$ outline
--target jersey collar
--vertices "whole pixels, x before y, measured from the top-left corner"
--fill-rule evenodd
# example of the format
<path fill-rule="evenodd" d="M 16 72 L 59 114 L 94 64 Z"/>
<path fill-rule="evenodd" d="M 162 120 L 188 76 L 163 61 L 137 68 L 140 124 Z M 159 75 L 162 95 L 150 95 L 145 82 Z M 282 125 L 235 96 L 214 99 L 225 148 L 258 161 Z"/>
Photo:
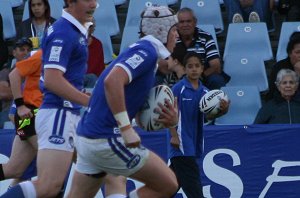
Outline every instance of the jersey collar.
<path fill-rule="evenodd" d="M 163 44 L 163 43 L 151 35 L 147 35 L 140 39 L 145 40 L 146 40 L 150 42 L 155 48 L 159 58 L 165 59 L 169 57 L 170 56 L 170 52 L 168 50 Z"/>
<path fill-rule="evenodd" d="M 64 18 L 77 27 L 83 35 L 85 35 L 87 39 L 88 33 L 88 29 L 91 24 L 92 24 L 91 22 L 87 22 L 85 25 L 84 27 L 76 18 L 75 18 L 70 14 L 66 11 L 64 10 L 63 9 L 62 16 Z"/>

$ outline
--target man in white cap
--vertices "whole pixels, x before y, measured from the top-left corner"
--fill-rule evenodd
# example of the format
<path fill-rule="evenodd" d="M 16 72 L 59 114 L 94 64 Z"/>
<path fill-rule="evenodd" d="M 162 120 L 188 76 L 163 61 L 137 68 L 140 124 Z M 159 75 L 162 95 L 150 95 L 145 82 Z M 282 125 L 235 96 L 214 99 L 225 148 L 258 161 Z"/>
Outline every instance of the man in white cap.
<path fill-rule="evenodd" d="M 171 197 L 176 191 L 178 187 L 176 177 L 163 160 L 154 153 L 141 145 L 141 140 L 138 134 L 132 126 L 131 122 L 144 103 L 150 90 L 153 86 L 155 81 L 155 73 L 157 69 L 157 60 L 168 58 L 174 47 L 178 34 L 176 29 L 177 17 L 168 7 L 160 6 L 153 6 L 146 9 L 142 14 L 140 29 L 142 38 L 127 49 L 103 71 L 98 80 L 91 97 L 87 111 L 84 114 L 77 128 L 77 136 L 75 145 L 77 150 L 77 159 L 76 170 L 74 174 L 71 189 L 68 197 L 94 197 L 103 181 L 105 174 L 121 175 L 140 181 L 145 185 L 129 194 L 129 198 L 149 197 L 162 198 Z M 168 102 L 166 108 L 162 105 L 159 112 L 161 117 L 158 121 L 169 127 L 176 125 L 178 121 L 178 116 L 177 105 Z"/>

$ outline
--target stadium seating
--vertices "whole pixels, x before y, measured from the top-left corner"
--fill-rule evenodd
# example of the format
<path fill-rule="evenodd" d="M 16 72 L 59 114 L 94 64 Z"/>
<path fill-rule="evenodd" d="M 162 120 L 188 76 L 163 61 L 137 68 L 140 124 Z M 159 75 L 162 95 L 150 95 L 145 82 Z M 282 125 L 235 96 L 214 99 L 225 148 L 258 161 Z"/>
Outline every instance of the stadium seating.
<path fill-rule="evenodd" d="M 125 26 L 123 32 L 121 43 L 120 49 L 120 53 L 125 49 L 131 44 L 139 40 L 139 27 L 135 26 Z"/>
<path fill-rule="evenodd" d="M 108 32 L 110 36 L 114 36 L 118 34 L 120 31 L 118 19 L 115 5 L 113 1 L 109 1 L 105 0 L 99 1 L 100 6 L 95 10 L 94 15 L 96 26 L 98 28 L 102 29 L 102 31 L 106 31 Z"/>
<path fill-rule="evenodd" d="M 10 0 L 1 0 L 0 12 L 2 17 L 3 23 L 3 31 L 4 39 L 10 39 L 15 37 L 16 35 L 16 30 L 14 18 L 11 4 Z"/>
<path fill-rule="evenodd" d="M 177 3 L 179 1 L 177 0 L 167 0 L 168 5 L 172 5 Z"/>
<path fill-rule="evenodd" d="M 114 4 L 117 5 L 115 6 L 125 4 L 127 0 L 114 0 Z"/>
<path fill-rule="evenodd" d="M 216 30 L 216 33 L 220 33 L 224 30 L 224 26 L 223 21 L 219 0 L 182 0 L 181 3 L 180 8 L 187 7 L 192 8 L 198 20 L 198 24 L 196 25 L 205 24 L 213 24 Z"/>
<path fill-rule="evenodd" d="M 128 7 L 128 10 L 126 19 L 125 26 L 139 26 L 140 24 L 140 17 L 142 12 L 145 8 L 155 4 L 161 5 L 168 6 L 167 0 L 130 0 Z"/>
<path fill-rule="evenodd" d="M 290 36 L 293 32 L 298 31 L 300 32 L 300 22 L 283 22 L 282 24 L 281 31 L 280 33 L 278 46 L 277 50 L 276 59 L 278 61 L 283 59 L 287 57 L 287 54 L 286 49 L 289 39 Z"/>
<path fill-rule="evenodd" d="M 228 112 L 224 115 L 220 117 L 215 119 L 215 125 L 248 125 L 253 124 L 254 121 L 257 113 L 261 107 L 261 102 L 260 93 L 257 87 L 255 86 L 234 86 L 230 87 L 223 87 L 221 88 L 228 96 L 231 102 L 230 105 Z"/>
<path fill-rule="evenodd" d="M 224 63 L 224 70 L 227 74 L 231 76 L 230 80 L 227 84 L 227 86 L 257 86 L 260 92 L 263 92 L 268 90 L 268 82 L 267 75 L 264 62 L 261 58 L 248 54 L 250 55 L 228 55 L 225 60 Z"/>
<path fill-rule="evenodd" d="M 58 19 L 62 14 L 62 10 L 64 5 L 64 1 L 62 0 L 48 0 L 50 5 L 51 11 L 51 16 L 56 19 Z M 28 0 L 25 3 L 24 8 L 22 20 L 23 21 L 29 18 L 29 17 Z"/>
<path fill-rule="evenodd" d="M 10 0 L 11 6 L 13 7 L 17 7 L 23 5 L 23 0 Z"/>
<path fill-rule="evenodd" d="M 265 61 L 273 59 L 273 54 L 270 40 L 266 24 L 267 23 L 262 22 L 258 23 L 233 23 L 229 24 L 226 40 L 223 58 L 225 60 L 227 55 L 231 54 L 232 55 L 236 55 L 238 54 L 242 55 L 246 55 L 250 54 L 257 57 L 261 57 Z"/>
<path fill-rule="evenodd" d="M 108 32 L 102 30 L 96 27 L 95 31 L 94 31 L 93 35 L 102 42 L 104 55 L 104 63 L 106 64 L 110 63 L 113 59 L 113 55 L 114 55 L 112 43 L 110 35 L 109 36 Z"/>

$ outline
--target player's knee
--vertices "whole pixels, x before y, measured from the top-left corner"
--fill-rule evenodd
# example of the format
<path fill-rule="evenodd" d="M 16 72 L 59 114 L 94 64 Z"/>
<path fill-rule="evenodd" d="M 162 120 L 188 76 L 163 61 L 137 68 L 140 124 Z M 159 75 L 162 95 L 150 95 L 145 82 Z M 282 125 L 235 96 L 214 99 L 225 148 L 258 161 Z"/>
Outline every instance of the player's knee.
<path fill-rule="evenodd" d="M 41 197 L 49 198 L 52 197 L 57 197 L 61 191 L 63 184 L 61 182 L 57 181 L 47 181 L 47 183 L 42 181 L 39 181 L 37 182 L 38 186 L 38 190 L 41 194 Z"/>
<path fill-rule="evenodd" d="M 178 190 L 179 186 L 177 181 L 175 177 L 171 182 L 170 180 L 170 183 L 167 189 L 166 187 L 165 190 L 166 192 L 165 193 L 166 197 L 170 197 L 175 194 Z"/>

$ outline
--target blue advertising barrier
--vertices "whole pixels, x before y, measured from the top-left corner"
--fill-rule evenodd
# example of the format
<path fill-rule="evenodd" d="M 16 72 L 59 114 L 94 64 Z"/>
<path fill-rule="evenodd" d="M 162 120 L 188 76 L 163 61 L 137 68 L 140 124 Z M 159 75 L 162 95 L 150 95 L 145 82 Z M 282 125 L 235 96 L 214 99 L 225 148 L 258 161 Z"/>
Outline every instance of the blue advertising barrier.
<path fill-rule="evenodd" d="M 291 198 L 300 197 L 300 125 L 252 125 L 250 126 L 206 126 L 204 133 L 204 151 L 201 159 L 199 159 L 204 196 L 208 198 L 241 198 L 265 198 Z M 143 144 L 158 154 L 167 162 L 169 145 L 169 134 L 164 131 L 153 133 L 140 132 Z M 8 156 L 10 152 L 13 135 L 12 131 L 6 130 L 0 130 L 0 154 Z M 128 191 L 143 184 L 133 180 L 129 180 Z M 176 197 L 186 197 L 181 189 Z M 103 197 L 100 191 L 96 197 Z"/>

